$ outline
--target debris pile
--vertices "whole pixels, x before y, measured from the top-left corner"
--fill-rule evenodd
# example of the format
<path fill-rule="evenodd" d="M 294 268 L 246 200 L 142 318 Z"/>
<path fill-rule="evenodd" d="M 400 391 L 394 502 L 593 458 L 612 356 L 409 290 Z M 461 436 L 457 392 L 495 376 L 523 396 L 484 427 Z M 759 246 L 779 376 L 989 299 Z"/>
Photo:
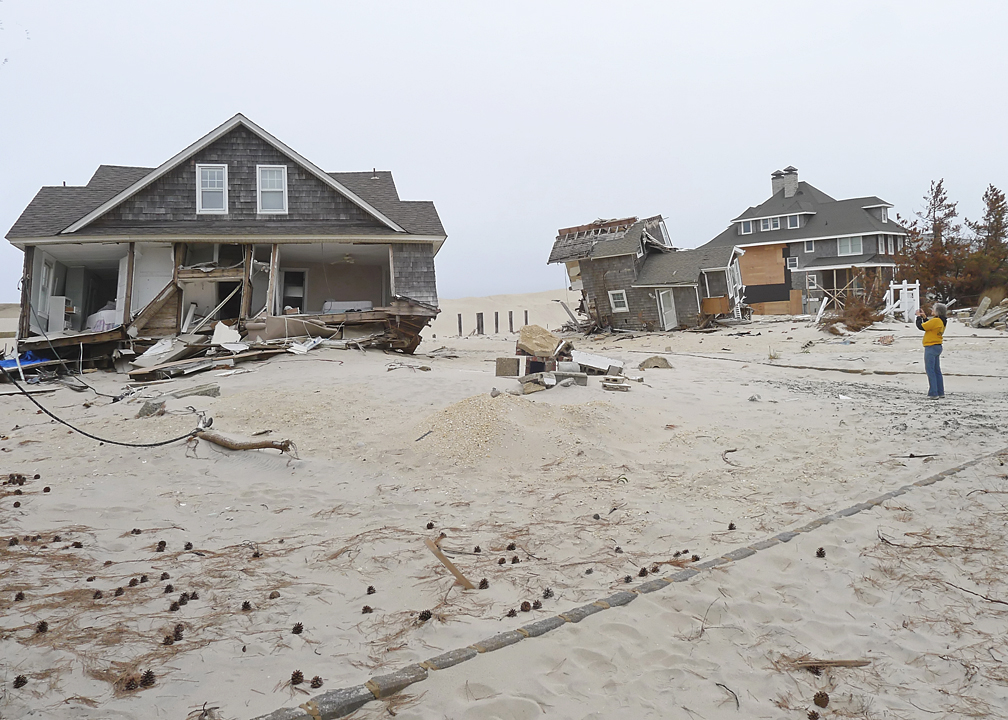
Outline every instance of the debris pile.
<path fill-rule="evenodd" d="M 991 308 L 992 303 L 990 297 L 985 296 L 981 301 L 970 321 L 970 326 L 974 328 L 980 328 L 996 326 L 1003 330 L 1006 330 L 1006 321 L 1008 321 L 1008 298 L 1003 299 L 1000 303 Z"/>

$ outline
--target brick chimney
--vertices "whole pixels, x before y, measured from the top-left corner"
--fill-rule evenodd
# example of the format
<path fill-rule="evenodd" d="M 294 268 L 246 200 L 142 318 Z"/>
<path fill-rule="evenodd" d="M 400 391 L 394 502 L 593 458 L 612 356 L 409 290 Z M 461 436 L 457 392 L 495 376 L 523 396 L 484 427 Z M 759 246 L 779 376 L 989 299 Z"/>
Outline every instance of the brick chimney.
<path fill-rule="evenodd" d="M 782 190 L 784 186 L 784 182 L 783 178 L 784 174 L 782 170 L 777 170 L 771 174 L 772 188 L 772 195 L 775 195 Z"/>
<path fill-rule="evenodd" d="M 798 189 L 798 169 L 792 166 L 788 166 L 783 170 L 783 174 L 781 178 L 784 191 L 784 198 L 792 198 L 796 193 Z"/>

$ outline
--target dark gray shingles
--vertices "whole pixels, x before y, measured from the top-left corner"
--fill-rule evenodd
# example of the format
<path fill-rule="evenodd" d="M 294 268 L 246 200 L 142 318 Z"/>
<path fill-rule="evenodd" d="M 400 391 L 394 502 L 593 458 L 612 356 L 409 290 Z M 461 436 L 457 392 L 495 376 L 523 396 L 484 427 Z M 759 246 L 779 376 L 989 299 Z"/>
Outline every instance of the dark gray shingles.
<path fill-rule="evenodd" d="M 723 245 L 661 253 L 649 253 L 633 286 L 684 285 L 692 285 L 698 282 L 701 270 L 726 267 L 732 255 L 732 247 Z"/>
<path fill-rule="evenodd" d="M 433 202 L 427 201 L 401 201 L 390 171 L 373 171 L 371 172 L 332 172 L 328 175 L 412 234 L 442 236 L 446 234 Z"/>
<path fill-rule="evenodd" d="M 111 192 L 113 196 L 153 172 L 153 168 L 126 166 L 100 165 L 86 186 L 91 189 Z"/>
<path fill-rule="evenodd" d="M 9 239 L 36 237 L 47 237 L 55 235 L 115 195 L 117 191 L 84 187 L 42 187 L 5 236 Z"/>
<path fill-rule="evenodd" d="M 804 264 L 801 270 L 810 269 L 815 269 L 821 267 L 846 267 L 858 265 L 894 265 L 896 261 L 890 256 L 882 255 L 874 253 L 852 256 L 837 256 L 816 258 Z"/>

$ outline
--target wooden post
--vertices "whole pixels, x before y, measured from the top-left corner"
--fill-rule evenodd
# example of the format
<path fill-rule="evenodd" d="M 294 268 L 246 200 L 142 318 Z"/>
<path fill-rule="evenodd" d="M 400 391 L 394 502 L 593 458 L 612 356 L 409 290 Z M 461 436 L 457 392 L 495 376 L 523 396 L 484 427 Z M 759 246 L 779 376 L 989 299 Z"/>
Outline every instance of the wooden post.
<path fill-rule="evenodd" d="M 30 333 L 31 307 L 31 298 L 34 252 L 35 246 L 26 246 L 24 252 L 24 260 L 21 293 L 21 304 L 18 331 L 18 339 L 26 339 Z"/>
<path fill-rule="evenodd" d="M 458 315 L 458 337 L 462 337 L 463 332 L 462 325 L 462 315 L 460 312 Z"/>
<path fill-rule="evenodd" d="M 131 310 L 135 256 L 135 242 L 130 242 L 128 246 L 128 257 L 126 273 L 127 272 L 122 323 L 124 327 L 129 324 L 132 318 Z"/>
<path fill-rule="evenodd" d="M 529 323 L 528 312 L 526 309 L 524 312 L 524 324 L 526 327 Z"/>
<path fill-rule="evenodd" d="M 499 313 L 495 311 L 494 314 L 494 329 L 495 335 L 499 333 Z"/>
<path fill-rule="evenodd" d="M 513 311 L 508 311 L 509 332 L 513 334 L 514 332 Z"/>
<path fill-rule="evenodd" d="M 253 249 L 253 245 L 246 245 L 244 255 L 244 268 L 242 280 L 242 296 L 239 317 L 239 321 L 243 322 L 249 315 L 251 303 L 251 280 Z"/>
<path fill-rule="evenodd" d="M 476 335 L 484 335 L 484 330 L 483 313 L 476 313 Z"/>
<path fill-rule="evenodd" d="M 183 253 L 187 246 L 182 243 L 175 243 L 173 246 L 173 281 L 178 289 L 178 293 L 176 319 L 176 333 L 180 332 L 183 321 L 183 291 L 178 278 L 179 267 L 184 263 L 184 257 Z"/>
<path fill-rule="evenodd" d="M 279 244 L 272 244 L 271 254 L 269 276 L 269 282 L 267 290 L 266 313 L 271 316 L 275 315 L 275 297 L 276 293 L 275 289 L 279 270 Z"/>

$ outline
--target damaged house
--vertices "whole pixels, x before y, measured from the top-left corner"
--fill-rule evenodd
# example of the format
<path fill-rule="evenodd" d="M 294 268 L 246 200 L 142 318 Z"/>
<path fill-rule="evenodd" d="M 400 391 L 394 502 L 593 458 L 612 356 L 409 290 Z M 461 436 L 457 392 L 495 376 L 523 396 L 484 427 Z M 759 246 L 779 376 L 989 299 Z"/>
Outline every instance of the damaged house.
<path fill-rule="evenodd" d="M 85 187 L 42 187 L 5 237 L 25 253 L 17 349 L 95 359 L 139 343 L 138 352 L 159 338 L 182 335 L 190 344 L 219 321 L 239 331 L 251 344 L 304 335 L 367 339 L 372 345 L 412 352 L 420 342 L 420 332 L 438 313 L 434 258 L 447 237 L 433 202 L 401 201 L 389 171 L 327 173 L 242 115 L 237 115 L 156 168 L 101 165 Z"/>
<path fill-rule="evenodd" d="M 894 278 L 896 253 L 902 249 L 907 231 L 888 215 L 892 204 L 874 196 L 837 200 L 798 178 L 798 170 L 791 166 L 771 174 L 772 196 L 759 205 L 749 208 L 731 222 L 729 227 L 698 250 L 738 247 L 745 251 L 740 261 L 741 281 L 746 286 L 744 300 L 756 314 L 790 314 L 815 313 L 823 301 L 835 307 L 842 305 L 846 297 L 863 293 L 865 282 L 877 278 L 886 284 Z"/>
<path fill-rule="evenodd" d="M 565 263 L 571 290 L 580 290 L 582 294 L 581 310 L 598 326 L 632 330 L 667 330 L 697 326 L 705 315 L 738 315 L 743 290 L 739 272 L 739 252 L 733 245 L 702 250 L 677 250 L 672 244 L 661 215 L 641 220 L 635 217 L 612 220 L 598 220 L 591 224 L 559 229 L 547 263 Z"/>

